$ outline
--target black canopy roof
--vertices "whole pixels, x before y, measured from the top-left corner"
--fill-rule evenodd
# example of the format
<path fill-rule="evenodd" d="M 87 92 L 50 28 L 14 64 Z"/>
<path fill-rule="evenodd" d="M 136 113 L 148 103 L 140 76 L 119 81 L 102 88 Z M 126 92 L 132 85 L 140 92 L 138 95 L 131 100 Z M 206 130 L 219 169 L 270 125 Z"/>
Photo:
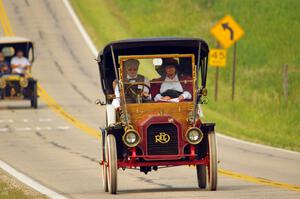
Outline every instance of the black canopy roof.
<path fill-rule="evenodd" d="M 104 62 L 108 62 L 112 59 L 110 47 L 112 44 L 116 58 L 121 55 L 130 55 L 165 54 L 194 54 L 197 59 L 199 42 L 201 43 L 201 57 L 206 57 L 209 51 L 207 43 L 203 40 L 196 38 L 180 38 L 172 37 L 170 38 L 163 37 L 159 38 L 144 38 L 123 40 L 112 42 L 105 46 L 103 50 L 100 54 L 101 58 Z"/>
<path fill-rule="evenodd" d="M 117 61 L 119 56 L 130 55 L 142 55 L 165 54 L 194 54 L 196 63 L 197 63 L 198 59 L 198 53 L 199 43 L 201 46 L 201 51 L 200 58 L 202 59 L 208 56 L 209 49 L 207 44 L 204 40 L 197 38 L 188 38 L 166 37 L 162 37 L 158 38 L 147 38 L 131 39 L 123 40 L 112 42 L 106 45 L 103 50 L 99 53 L 98 58 L 102 86 L 105 93 L 107 92 L 107 89 L 111 90 L 111 86 L 109 85 L 115 78 L 114 69 L 111 50 L 111 46 L 113 47 L 115 58 Z"/>

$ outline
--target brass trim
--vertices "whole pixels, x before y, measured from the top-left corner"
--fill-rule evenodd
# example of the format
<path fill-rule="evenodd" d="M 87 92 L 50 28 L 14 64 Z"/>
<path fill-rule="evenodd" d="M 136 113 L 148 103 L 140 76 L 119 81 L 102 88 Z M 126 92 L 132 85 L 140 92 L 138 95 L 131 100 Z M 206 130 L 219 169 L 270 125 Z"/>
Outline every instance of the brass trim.
<path fill-rule="evenodd" d="M 19 81 L 19 84 L 22 88 L 26 88 L 28 86 L 29 82 L 27 78 L 21 77 Z"/>
<path fill-rule="evenodd" d="M 133 147 L 137 146 L 140 142 L 141 139 L 139 133 L 135 130 L 133 128 L 129 127 L 129 130 L 127 127 L 127 129 L 123 135 L 122 138 L 123 143 L 127 146 L 129 147 Z M 137 141 L 135 143 L 131 144 L 128 143 L 124 140 L 126 140 L 125 138 L 127 134 L 128 134 L 130 133 L 135 133 L 137 136 Z"/>
<path fill-rule="evenodd" d="M 186 139 L 189 143 L 194 145 L 198 144 L 203 140 L 204 136 L 203 132 L 201 131 L 202 130 L 196 127 L 190 127 L 186 132 L 185 137 Z M 198 141 L 194 142 L 190 140 L 189 141 L 188 134 L 189 132 L 193 130 L 195 130 L 199 132 L 200 138 Z"/>
<path fill-rule="evenodd" d="M 1 78 L 0 79 L 0 88 L 3 89 L 5 88 L 7 84 L 5 79 Z"/>

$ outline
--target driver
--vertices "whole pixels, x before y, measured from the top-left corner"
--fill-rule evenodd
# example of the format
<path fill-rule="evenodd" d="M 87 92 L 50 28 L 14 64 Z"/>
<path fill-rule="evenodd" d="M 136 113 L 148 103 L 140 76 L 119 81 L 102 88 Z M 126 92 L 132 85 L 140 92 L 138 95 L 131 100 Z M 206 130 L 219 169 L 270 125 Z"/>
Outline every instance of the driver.
<path fill-rule="evenodd" d="M 124 88 L 126 92 L 126 88 L 131 84 L 129 83 L 139 82 L 144 83 L 150 87 L 150 83 L 148 79 L 142 75 L 138 74 L 139 62 L 137 59 L 129 59 L 123 62 L 125 63 L 123 64 L 125 71 L 124 84 Z M 120 106 L 120 95 L 119 88 L 114 80 L 113 84 L 114 88 L 115 98 L 112 103 L 117 110 Z M 144 86 L 140 85 L 135 86 L 137 87 L 133 87 L 133 90 L 143 89 L 143 90 L 141 94 L 143 98 L 147 100 L 151 100 L 151 95 L 148 93 L 150 92 L 148 88 Z M 129 102 L 134 103 L 135 101 L 136 100 L 129 96 L 127 92 L 126 97 L 126 101 Z"/>
<path fill-rule="evenodd" d="M 30 66 L 30 62 L 29 61 L 25 56 L 24 58 L 24 54 L 22 50 L 18 50 L 16 54 L 16 56 L 11 59 L 11 63 L 12 73 L 15 74 L 21 75 L 25 75 L 26 71 Z"/>
<path fill-rule="evenodd" d="M 159 93 L 155 94 L 154 101 L 167 101 L 178 102 L 192 99 L 192 95 L 191 94 L 192 88 L 190 83 L 187 83 L 187 80 L 191 80 L 191 78 L 187 76 L 179 75 L 177 71 L 178 65 L 178 61 L 174 59 L 170 58 L 164 60 L 164 62 L 162 66 L 164 71 L 165 71 L 165 76 L 158 79 L 155 81 L 163 81 L 160 86 Z"/>

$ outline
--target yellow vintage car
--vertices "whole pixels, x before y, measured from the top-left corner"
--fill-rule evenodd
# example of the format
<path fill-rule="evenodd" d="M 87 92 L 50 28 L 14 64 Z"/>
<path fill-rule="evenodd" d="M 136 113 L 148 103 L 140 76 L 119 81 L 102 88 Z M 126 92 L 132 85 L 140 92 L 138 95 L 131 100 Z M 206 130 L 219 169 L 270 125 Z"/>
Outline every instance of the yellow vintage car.
<path fill-rule="evenodd" d="M 36 109 L 38 106 L 37 81 L 32 77 L 31 70 L 32 63 L 34 62 L 34 47 L 33 42 L 26 38 L 20 37 L 0 37 L 0 100 L 29 100 L 31 107 Z M 30 64 L 26 70 L 22 74 L 12 73 L 13 69 L 11 65 L 11 61 L 16 55 L 20 50 L 23 54 L 23 56 Z"/>
<path fill-rule="evenodd" d="M 101 166 L 102 170 L 104 191 L 108 191 L 112 194 L 117 194 L 117 170 L 135 168 L 146 174 L 153 170 L 157 170 L 162 167 L 191 165 L 195 166 L 196 170 L 199 188 L 217 189 L 217 153 L 214 123 L 205 123 L 200 119 L 201 111 L 200 104 L 205 104 L 207 100 L 206 78 L 209 48 L 206 42 L 200 39 L 190 38 L 147 38 L 118 41 L 110 43 L 99 53 L 98 60 L 102 88 L 107 100 L 101 104 L 106 106 L 106 126 L 101 128 Z"/>

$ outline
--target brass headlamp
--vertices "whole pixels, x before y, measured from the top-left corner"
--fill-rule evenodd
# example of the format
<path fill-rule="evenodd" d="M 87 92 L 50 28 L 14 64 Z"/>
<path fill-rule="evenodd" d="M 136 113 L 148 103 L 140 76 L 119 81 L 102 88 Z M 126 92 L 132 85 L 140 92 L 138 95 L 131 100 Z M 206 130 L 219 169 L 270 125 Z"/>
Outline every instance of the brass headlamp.
<path fill-rule="evenodd" d="M 134 147 L 138 145 L 140 141 L 140 137 L 137 131 L 133 129 L 134 128 L 130 125 L 127 127 L 125 127 L 125 132 L 123 136 L 122 137 L 124 143 L 129 147 Z"/>
<path fill-rule="evenodd" d="M 22 88 L 26 88 L 27 87 L 29 83 L 27 78 L 21 77 L 19 81 L 19 83 Z"/>

